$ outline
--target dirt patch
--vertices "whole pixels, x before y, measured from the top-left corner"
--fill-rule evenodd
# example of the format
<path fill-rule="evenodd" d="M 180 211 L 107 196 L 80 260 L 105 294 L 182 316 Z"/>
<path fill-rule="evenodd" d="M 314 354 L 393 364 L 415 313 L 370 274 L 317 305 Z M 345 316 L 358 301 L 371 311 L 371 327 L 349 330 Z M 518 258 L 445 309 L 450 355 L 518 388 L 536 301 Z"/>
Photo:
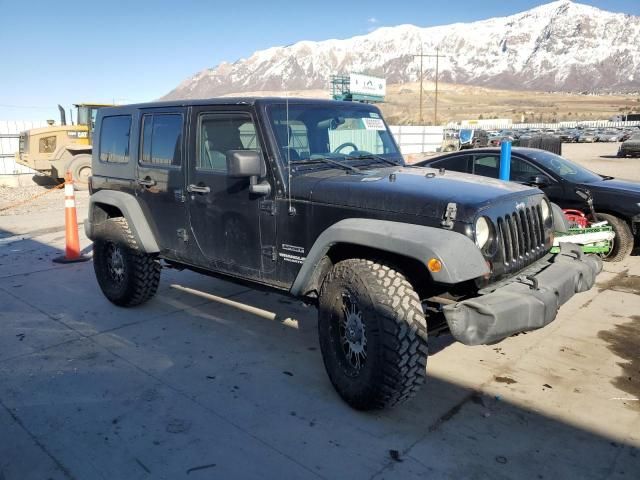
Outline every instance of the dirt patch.
<path fill-rule="evenodd" d="M 634 275 L 629 275 L 627 269 L 617 275 L 609 281 L 598 283 L 598 286 L 601 292 L 605 290 L 609 290 L 626 293 L 630 293 L 640 295 L 640 276 Z"/>
<path fill-rule="evenodd" d="M 604 340 L 609 344 L 607 348 L 624 361 L 617 364 L 622 368 L 622 375 L 619 376 L 612 380 L 612 384 L 620 390 L 626 392 L 628 401 L 624 401 L 625 404 L 634 409 L 640 410 L 640 376 L 640 314 L 629 317 L 631 321 L 617 326 L 612 330 L 599 331 L 598 337 Z"/>
<path fill-rule="evenodd" d="M 495 377 L 494 377 L 496 382 L 500 383 L 511 384 L 517 383 L 517 381 L 509 377 L 505 376 L 497 376 Z"/>

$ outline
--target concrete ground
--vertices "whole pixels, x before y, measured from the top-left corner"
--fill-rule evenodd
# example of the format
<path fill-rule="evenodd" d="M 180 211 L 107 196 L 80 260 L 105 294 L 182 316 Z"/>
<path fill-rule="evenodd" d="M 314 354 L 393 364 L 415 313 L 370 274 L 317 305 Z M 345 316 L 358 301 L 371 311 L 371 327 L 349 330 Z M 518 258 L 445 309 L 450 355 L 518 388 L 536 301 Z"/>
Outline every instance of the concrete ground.
<path fill-rule="evenodd" d="M 110 305 L 98 289 L 91 262 L 67 265 L 50 262 L 64 248 L 63 214 L 60 208 L 0 218 L 0 480 L 18 479 L 337 478 L 408 479 L 414 478 L 531 479 L 637 479 L 640 471 L 640 256 L 618 264 L 607 264 L 596 288 L 572 299 L 548 328 L 510 338 L 494 346 L 470 347 L 452 343 L 449 336 L 431 338 L 427 385 L 412 401 L 391 411 L 356 413 L 340 400 L 325 375 L 317 339 L 315 311 L 283 295 L 258 291 L 187 272 L 163 270 L 160 293 L 145 306 L 127 310 Z M 210 301 L 175 289 L 173 283 L 218 295 L 221 301 Z M 86 216 L 86 194 L 80 194 L 80 219 Z"/>

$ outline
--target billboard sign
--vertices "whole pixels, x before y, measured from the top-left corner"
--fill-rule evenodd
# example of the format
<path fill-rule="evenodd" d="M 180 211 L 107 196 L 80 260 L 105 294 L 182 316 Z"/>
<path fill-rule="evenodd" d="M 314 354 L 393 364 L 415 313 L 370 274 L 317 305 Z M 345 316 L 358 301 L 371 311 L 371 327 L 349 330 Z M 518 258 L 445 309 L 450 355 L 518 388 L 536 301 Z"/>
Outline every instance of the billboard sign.
<path fill-rule="evenodd" d="M 353 73 L 349 75 L 350 82 L 349 89 L 351 94 L 367 95 L 379 97 L 384 97 L 386 93 L 386 79 Z"/>

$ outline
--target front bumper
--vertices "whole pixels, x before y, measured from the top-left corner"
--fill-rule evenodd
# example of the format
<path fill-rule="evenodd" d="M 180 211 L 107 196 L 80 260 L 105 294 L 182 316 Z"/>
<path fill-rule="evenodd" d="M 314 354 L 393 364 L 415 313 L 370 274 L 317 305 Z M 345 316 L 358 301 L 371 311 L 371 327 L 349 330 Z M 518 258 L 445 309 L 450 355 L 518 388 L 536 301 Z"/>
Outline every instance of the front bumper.
<path fill-rule="evenodd" d="M 451 332 L 455 339 L 467 345 L 492 344 L 514 334 L 543 327 L 555 319 L 559 307 L 566 302 L 576 293 L 587 291 L 594 286 L 596 276 L 602 269 L 602 262 L 599 257 L 583 254 L 580 246 L 563 242 L 559 253 L 548 256 L 530 266 L 515 277 L 480 292 L 480 296 L 445 306 L 443 311 Z"/>

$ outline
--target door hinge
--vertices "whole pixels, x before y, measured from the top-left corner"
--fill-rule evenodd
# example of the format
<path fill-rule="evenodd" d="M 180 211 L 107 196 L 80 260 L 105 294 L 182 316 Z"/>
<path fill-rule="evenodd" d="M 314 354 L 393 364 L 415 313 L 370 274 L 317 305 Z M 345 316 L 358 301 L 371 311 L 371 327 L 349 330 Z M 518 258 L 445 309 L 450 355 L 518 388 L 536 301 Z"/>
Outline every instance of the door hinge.
<path fill-rule="evenodd" d="M 452 229 L 457 216 L 457 203 L 448 203 L 443 219 L 441 223 L 442 226 L 448 229 Z"/>
<path fill-rule="evenodd" d="M 177 230 L 177 237 L 183 241 L 183 242 L 187 242 L 189 239 L 188 233 L 187 233 L 186 229 L 182 228 L 178 229 Z"/>
<path fill-rule="evenodd" d="M 276 214 L 276 202 L 272 200 L 263 200 L 261 201 L 260 202 L 260 210 L 268 212 L 271 216 Z"/>
<path fill-rule="evenodd" d="M 174 191 L 174 197 L 176 201 L 182 203 L 186 202 L 186 196 L 183 190 L 181 189 L 177 189 L 175 190 Z"/>
<path fill-rule="evenodd" d="M 277 259 L 277 254 L 276 247 L 274 246 L 263 246 L 262 249 L 262 255 L 265 256 L 270 257 L 272 261 L 276 261 Z"/>

